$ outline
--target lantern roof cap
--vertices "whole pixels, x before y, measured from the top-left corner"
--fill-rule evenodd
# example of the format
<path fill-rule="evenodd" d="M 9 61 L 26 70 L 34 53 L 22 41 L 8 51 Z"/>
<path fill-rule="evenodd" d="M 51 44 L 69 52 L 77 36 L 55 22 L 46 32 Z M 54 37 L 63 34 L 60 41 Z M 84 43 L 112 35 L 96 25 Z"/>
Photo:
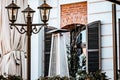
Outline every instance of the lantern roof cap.
<path fill-rule="evenodd" d="M 20 7 L 15 4 L 13 0 L 12 3 L 5 7 L 6 8 L 10 9 L 9 8 L 19 9 Z"/>
<path fill-rule="evenodd" d="M 34 13 L 35 11 L 29 7 L 29 4 L 28 7 L 21 12 L 25 13 L 23 12 L 29 12 Z"/>
<path fill-rule="evenodd" d="M 52 7 L 46 3 L 46 0 L 44 0 L 44 3 L 37 8 L 40 9 L 44 9 L 44 8 L 48 9 L 52 9 Z"/>

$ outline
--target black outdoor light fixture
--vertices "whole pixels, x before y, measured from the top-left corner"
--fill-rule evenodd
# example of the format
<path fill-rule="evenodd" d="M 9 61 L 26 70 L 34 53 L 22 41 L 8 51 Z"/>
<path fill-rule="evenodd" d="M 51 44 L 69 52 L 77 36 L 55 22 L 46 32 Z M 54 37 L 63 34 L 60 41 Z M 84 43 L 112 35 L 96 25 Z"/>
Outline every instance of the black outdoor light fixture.
<path fill-rule="evenodd" d="M 41 20 L 45 23 L 49 20 L 50 10 L 51 9 L 53 8 L 51 7 L 47 4 L 45 0 L 44 0 L 44 4 L 40 5 L 38 8 L 40 12 Z"/>
<path fill-rule="evenodd" d="M 27 37 L 27 80 L 31 80 L 31 37 L 32 33 L 36 34 L 40 31 L 42 27 L 46 27 L 47 25 L 47 21 L 49 20 L 50 10 L 53 8 L 47 4 L 46 1 L 47 0 L 44 0 L 44 3 L 38 7 L 38 8 L 40 12 L 41 20 L 43 23 L 39 24 L 32 24 L 33 16 L 35 11 L 29 7 L 29 4 L 27 8 L 22 11 L 22 12 L 24 15 L 25 23 L 21 24 L 22 23 L 15 23 L 17 19 L 18 9 L 20 9 L 20 7 L 15 4 L 14 1 L 15 0 L 12 0 L 12 3 L 6 7 L 4 8 L 6 8 L 8 12 L 8 16 L 10 23 L 11 21 L 10 26 L 11 30 L 14 26 L 16 28 L 18 32 L 22 34 L 26 33 Z M 40 28 L 37 28 L 37 26 L 40 26 Z M 18 25 L 19 27 L 19 28 L 17 27 Z"/>
<path fill-rule="evenodd" d="M 6 7 L 8 11 L 8 17 L 10 22 L 13 23 L 17 20 L 18 9 L 20 9 L 20 7 L 15 4 L 13 0 L 12 3 Z"/>
<path fill-rule="evenodd" d="M 27 18 L 30 17 L 31 19 L 31 23 L 33 20 L 33 16 L 35 11 L 29 7 L 29 4 L 28 7 L 22 11 L 22 12 L 24 16 L 25 23 L 29 22 L 28 21 Z"/>

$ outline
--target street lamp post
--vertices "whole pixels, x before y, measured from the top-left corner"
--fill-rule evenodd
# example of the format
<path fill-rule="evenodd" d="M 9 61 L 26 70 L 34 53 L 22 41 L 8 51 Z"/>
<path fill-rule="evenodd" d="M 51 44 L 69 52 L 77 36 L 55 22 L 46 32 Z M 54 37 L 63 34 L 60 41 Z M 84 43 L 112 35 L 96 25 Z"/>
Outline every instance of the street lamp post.
<path fill-rule="evenodd" d="M 5 8 L 8 10 L 8 16 L 10 23 L 11 21 L 10 26 L 11 30 L 13 27 L 14 26 L 16 28 L 18 32 L 22 34 L 26 33 L 27 37 L 27 80 L 31 80 L 31 37 L 32 33 L 37 34 L 41 29 L 43 27 L 47 26 L 47 23 L 45 23 L 49 20 L 50 10 L 51 9 L 53 8 L 51 7 L 47 4 L 45 0 L 44 1 L 44 3 L 38 7 L 38 8 L 40 12 L 41 20 L 43 23 L 39 24 L 34 24 L 32 23 L 33 17 L 35 11 L 29 7 L 29 4 L 28 7 L 24 10 L 22 11 L 24 15 L 25 24 L 24 22 L 24 24 L 16 23 L 15 22 L 17 19 L 18 10 L 20 7 L 15 4 L 13 0 L 12 1 L 12 3 Z M 38 30 L 37 26 L 41 26 Z M 16 27 L 19 26 L 20 26 L 20 28 Z M 27 27 L 27 28 L 25 27 L 26 25 Z"/>

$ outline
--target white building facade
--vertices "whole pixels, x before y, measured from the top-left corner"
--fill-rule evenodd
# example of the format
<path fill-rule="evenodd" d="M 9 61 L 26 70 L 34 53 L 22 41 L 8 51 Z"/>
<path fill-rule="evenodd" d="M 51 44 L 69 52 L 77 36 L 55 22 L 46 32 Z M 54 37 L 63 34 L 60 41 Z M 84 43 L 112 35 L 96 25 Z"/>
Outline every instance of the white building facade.
<path fill-rule="evenodd" d="M 61 5 L 76 3 L 81 2 L 87 1 L 87 24 L 92 22 L 100 20 L 101 22 L 101 31 L 100 38 L 101 42 L 100 47 L 101 48 L 100 59 L 101 70 L 104 72 L 106 72 L 107 76 L 113 80 L 114 80 L 114 69 L 113 54 L 114 54 L 113 49 L 113 40 L 112 23 L 112 3 L 104 0 L 53 0 L 55 1 L 51 0 L 47 0 L 48 4 L 49 4 L 54 8 L 51 11 L 49 25 L 57 28 L 60 28 L 61 12 Z M 117 27 L 118 25 L 118 19 L 120 18 L 119 13 L 120 7 L 118 4 L 117 6 Z M 117 34 L 118 36 L 118 33 Z"/>

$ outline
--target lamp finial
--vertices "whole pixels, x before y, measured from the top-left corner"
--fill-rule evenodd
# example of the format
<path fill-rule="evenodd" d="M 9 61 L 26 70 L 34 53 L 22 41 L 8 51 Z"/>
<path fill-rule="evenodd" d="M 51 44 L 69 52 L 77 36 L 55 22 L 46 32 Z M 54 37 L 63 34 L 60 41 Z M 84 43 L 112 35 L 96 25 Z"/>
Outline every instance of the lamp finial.
<path fill-rule="evenodd" d="M 46 3 L 46 0 L 44 0 L 44 3 Z"/>
<path fill-rule="evenodd" d="M 12 0 L 12 3 L 14 3 L 14 0 Z"/>

